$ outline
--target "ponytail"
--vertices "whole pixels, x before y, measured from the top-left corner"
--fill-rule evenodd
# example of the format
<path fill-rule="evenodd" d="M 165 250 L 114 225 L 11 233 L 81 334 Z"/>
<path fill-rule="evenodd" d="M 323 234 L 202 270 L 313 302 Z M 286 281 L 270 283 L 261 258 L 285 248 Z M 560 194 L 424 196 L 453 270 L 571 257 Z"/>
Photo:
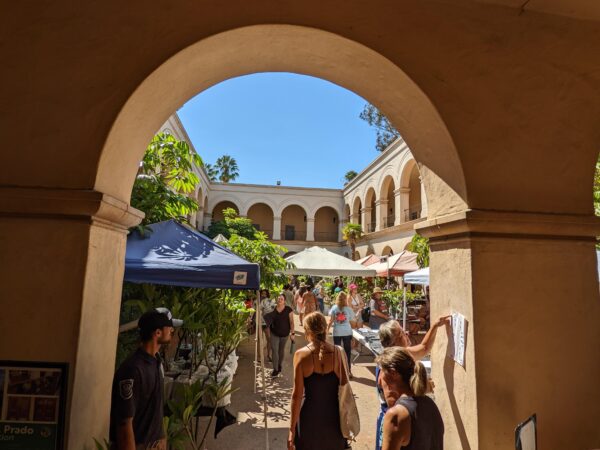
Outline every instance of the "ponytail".
<path fill-rule="evenodd" d="M 415 362 L 414 371 L 413 375 L 410 377 L 409 384 L 411 389 L 415 396 L 419 397 L 425 395 L 428 389 L 428 377 L 427 372 L 425 367 L 420 361 Z"/>

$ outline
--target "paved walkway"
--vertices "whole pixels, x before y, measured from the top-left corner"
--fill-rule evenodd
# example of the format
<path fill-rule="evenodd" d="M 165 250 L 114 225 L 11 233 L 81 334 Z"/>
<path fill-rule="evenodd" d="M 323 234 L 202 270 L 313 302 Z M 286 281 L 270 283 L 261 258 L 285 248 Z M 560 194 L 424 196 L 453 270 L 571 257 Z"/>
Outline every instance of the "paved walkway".
<path fill-rule="evenodd" d="M 266 448 L 261 395 L 253 392 L 253 380 L 254 336 L 250 336 L 238 349 L 239 365 L 233 386 L 240 389 L 232 395 L 232 403 L 227 409 L 238 417 L 238 423 L 222 430 L 216 439 L 212 440 L 212 429 L 206 448 L 210 450 L 239 450 L 261 450 Z M 292 357 L 289 353 L 288 343 L 282 374 L 272 381 L 268 376 L 271 371 L 269 363 L 267 370 L 268 423 L 269 427 L 268 437 L 270 449 L 275 450 L 286 449 L 290 415 L 290 401 L 292 386 Z M 357 440 L 352 446 L 352 450 L 372 450 L 374 446 L 374 431 L 377 413 L 379 407 L 374 388 L 374 365 L 372 356 L 360 356 L 353 370 L 352 387 L 357 399 L 361 422 L 361 432 Z M 306 344 L 302 327 L 296 323 L 296 349 Z M 208 419 L 203 419 L 202 424 L 206 424 Z"/>

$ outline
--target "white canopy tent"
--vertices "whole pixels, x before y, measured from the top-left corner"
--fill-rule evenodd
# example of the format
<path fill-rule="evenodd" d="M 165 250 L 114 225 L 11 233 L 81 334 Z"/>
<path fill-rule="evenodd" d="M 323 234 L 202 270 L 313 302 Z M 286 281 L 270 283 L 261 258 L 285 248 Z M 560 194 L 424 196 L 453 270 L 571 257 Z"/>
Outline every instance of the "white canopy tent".
<path fill-rule="evenodd" d="M 293 275 L 326 276 L 359 276 L 372 277 L 376 275 L 376 271 L 326 249 L 317 246 L 313 246 L 289 257 L 285 259 L 296 267 L 284 270 L 284 274 Z"/>

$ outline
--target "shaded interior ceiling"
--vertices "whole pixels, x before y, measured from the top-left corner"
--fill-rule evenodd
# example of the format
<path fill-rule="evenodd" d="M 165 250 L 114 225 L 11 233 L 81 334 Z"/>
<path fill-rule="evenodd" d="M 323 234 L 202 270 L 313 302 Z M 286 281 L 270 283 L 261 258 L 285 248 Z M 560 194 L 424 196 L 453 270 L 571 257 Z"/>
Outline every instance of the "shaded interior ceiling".
<path fill-rule="evenodd" d="M 524 12 L 530 11 L 565 16 L 580 19 L 596 21 L 600 21 L 600 0 L 474 0 L 483 3 L 489 3 L 507 6 L 513 8 L 520 10 Z"/>

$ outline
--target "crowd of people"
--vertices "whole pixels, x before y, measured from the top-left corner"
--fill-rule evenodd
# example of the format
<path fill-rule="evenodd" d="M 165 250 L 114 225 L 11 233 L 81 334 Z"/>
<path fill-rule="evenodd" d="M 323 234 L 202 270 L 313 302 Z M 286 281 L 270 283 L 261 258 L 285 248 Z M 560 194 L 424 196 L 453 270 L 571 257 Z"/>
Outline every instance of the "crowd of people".
<path fill-rule="evenodd" d="M 307 284 L 287 285 L 277 298 L 276 307 L 262 298 L 261 305 L 267 330 L 274 378 L 281 373 L 285 344 L 288 339 L 295 340 L 294 315 L 299 315 L 308 344 L 295 352 L 293 362 L 293 388 L 288 448 L 298 450 L 350 448 L 348 440 L 341 433 L 338 388 L 352 378 L 352 354 L 356 352 L 357 343 L 353 338 L 353 329 L 365 326 L 378 331 L 384 351 L 376 358 L 376 392 L 381 406 L 376 425 L 376 439 L 373 446 L 376 450 L 395 450 L 406 449 L 435 450 L 442 449 L 444 428 L 440 413 L 432 399 L 425 394 L 432 392 L 433 384 L 420 360 L 430 353 L 438 328 L 449 324 L 449 317 L 443 317 L 434 322 L 420 344 L 412 345 L 408 335 L 397 320 L 393 320 L 380 288 L 375 287 L 367 303 L 360 294 L 356 284 L 351 284 L 346 288 L 341 280 L 336 279 L 331 292 L 334 302 L 325 315 L 324 301 L 329 295 L 322 284 L 313 285 Z M 347 364 L 338 363 L 337 353 L 341 354 Z M 333 343 L 327 339 L 331 333 Z"/>

